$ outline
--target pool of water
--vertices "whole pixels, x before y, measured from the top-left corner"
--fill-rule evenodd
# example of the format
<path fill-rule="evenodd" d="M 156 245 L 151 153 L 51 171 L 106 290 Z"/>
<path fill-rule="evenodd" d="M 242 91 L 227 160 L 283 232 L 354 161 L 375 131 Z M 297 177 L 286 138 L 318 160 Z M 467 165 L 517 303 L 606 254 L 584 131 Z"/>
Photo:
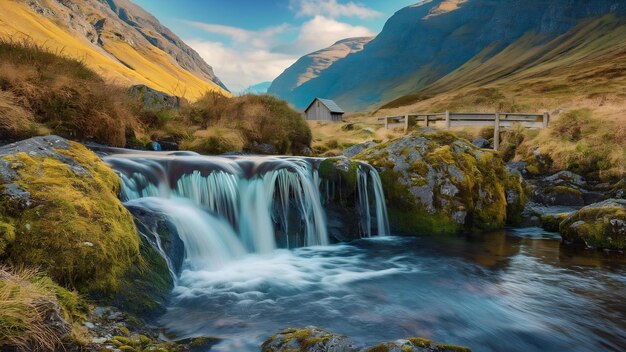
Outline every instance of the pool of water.
<path fill-rule="evenodd" d="M 427 337 L 442 342 L 469 346 L 477 351 L 622 351 L 626 346 L 626 262 L 624 254 L 577 250 L 560 246 L 558 235 L 546 233 L 539 229 L 514 229 L 472 237 L 425 238 L 388 237 L 357 241 L 349 244 L 276 251 L 266 256 L 254 255 L 235 261 L 216 271 L 184 271 L 173 293 L 173 303 L 160 322 L 170 331 L 181 336 L 214 335 L 225 339 L 213 349 L 220 351 L 257 351 L 263 340 L 284 328 L 314 325 L 349 336 L 359 345 L 363 345 L 413 336 Z"/>

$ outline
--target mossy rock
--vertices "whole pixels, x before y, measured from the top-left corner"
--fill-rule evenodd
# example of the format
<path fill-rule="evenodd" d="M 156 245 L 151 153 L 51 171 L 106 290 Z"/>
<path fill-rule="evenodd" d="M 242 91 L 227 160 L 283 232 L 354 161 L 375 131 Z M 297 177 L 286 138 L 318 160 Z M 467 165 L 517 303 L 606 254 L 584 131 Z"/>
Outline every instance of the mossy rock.
<path fill-rule="evenodd" d="M 4 191 L 0 195 L 0 250 L 8 263 L 13 265 L 39 268 L 64 287 L 77 289 L 80 293 L 87 293 L 96 298 L 109 298 L 121 291 L 134 294 L 151 294 L 164 286 L 162 276 L 169 275 L 165 262 L 148 246 L 140 246 L 141 240 L 131 215 L 117 198 L 121 186 L 119 178 L 98 156 L 80 144 L 55 136 L 33 138 L 0 148 L 0 172 Z M 133 297 L 138 305 L 143 304 L 140 295 Z M 143 285 L 148 279 L 158 284 Z M 9 191 L 18 187 L 20 192 Z M 16 194 L 24 199 L 16 200 Z"/>
<path fill-rule="evenodd" d="M 565 213 L 558 213 L 556 214 L 548 214 L 542 215 L 540 219 L 542 228 L 547 231 L 555 232 L 559 232 L 561 223 L 571 214 Z"/>
<path fill-rule="evenodd" d="M 403 234 L 450 234 L 466 231 L 481 231 L 502 228 L 509 219 L 514 220 L 522 212 L 527 199 L 526 191 L 522 177 L 507 170 L 497 152 L 489 150 L 481 150 L 468 141 L 457 137 L 451 132 L 437 132 L 417 133 L 378 145 L 356 156 L 355 159 L 366 161 L 378 169 L 383 185 L 388 205 L 392 232 Z"/>
<path fill-rule="evenodd" d="M 261 345 L 261 352 L 288 352 L 299 351 L 303 352 L 312 351 L 328 351 L 357 352 L 356 347 L 351 343 L 347 337 L 334 334 L 316 327 L 308 327 L 304 328 L 291 328 L 285 329 L 269 338 Z"/>
<path fill-rule="evenodd" d="M 17 212 L 11 210 L 11 206 L 2 205 L 2 218 L 7 219 L 14 229 L 14 240 L 4 253 L 12 264 L 43 268 L 56 281 L 68 287 L 75 287 L 83 292 L 92 291 L 110 292 L 119 289 L 120 277 L 139 260 L 139 238 L 131 216 L 116 197 L 121 186 L 118 176 L 92 152 L 77 143 L 64 141 L 58 137 L 39 137 L 34 139 L 19 142 L 17 146 L 0 148 L 0 155 L 5 165 L 10 165 L 14 177 L 10 181 L 29 193 L 30 206 Z M 44 152 L 33 149 L 32 145 L 43 148 Z M 8 199 L 2 197 L 3 204 Z"/>
<path fill-rule="evenodd" d="M 587 206 L 572 214 L 563 221 L 560 225 L 560 232 L 562 237 L 565 241 L 577 244 L 583 244 L 589 247 L 601 249 L 605 249 L 622 250 L 626 248 L 626 200 L 620 199 L 612 199 Z"/>

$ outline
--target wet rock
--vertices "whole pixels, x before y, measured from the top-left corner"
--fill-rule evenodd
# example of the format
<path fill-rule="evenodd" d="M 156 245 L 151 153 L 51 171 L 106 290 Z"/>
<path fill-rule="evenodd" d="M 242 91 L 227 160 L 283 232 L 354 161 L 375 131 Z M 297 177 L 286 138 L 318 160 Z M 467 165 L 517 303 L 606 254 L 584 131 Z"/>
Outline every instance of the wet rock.
<path fill-rule="evenodd" d="M 133 216 L 136 224 L 139 231 L 154 248 L 162 247 L 174 267 L 175 274 L 179 274 L 182 269 L 185 254 L 184 249 L 184 245 L 178 234 L 175 226 L 162 214 L 150 211 L 141 207 L 131 205 L 127 207 Z M 159 244 L 156 243 L 158 235 Z"/>
<path fill-rule="evenodd" d="M 266 143 L 259 143 L 255 141 L 253 141 L 246 149 L 247 152 L 258 154 L 267 155 L 276 155 L 278 154 L 278 150 L 275 145 L 270 144 Z"/>
<path fill-rule="evenodd" d="M 486 138 L 478 137 L 480 138 L 475 138 L 472 142 L 472 144 L 479 148 L 490 148 L 491 144 L 489 140 L 485 139 Z"/>
<path fill-rule="evenodd" d="M 472 352 L 469 348 L 459 346 L 435 343 L 431 340 L 417 337 L 402 339 L 390 342 L 385 342 L 374 346 L 362 348 L 357 348 L 355 343 L 345 336 L 335 334 L 316 327 L 308 327 L 298 329 L 290 328 L 282 331 L 266 340 L 261 347 L 261 352 L 290 352 L 294 351 L 305 352 L 418 352 Z"/>
<path fill-rule="evenodd" d="M 293 351 L 312 352 L 357 352 L 357 348 L 353 344 L 347 337 L 334 334 L 316 327 L 308 327 L 300 329 L 286 329 L 271 337 L 262 344 L 261 349 L 262 352 L 289 352 Z"/>
<path fill-rule="evenodd" d="M 342 154 L 344 156 L 350 158 L 354 157 L 359 154 L 370 148 L 376 146 L 374 145 L 378 144 L 372 141 L 368 141 L 370 142 L 366 142 L 354 145 L 350 147 L 345 149 Z"/>
<path fill-rule="evenodd" d="M 585 207 L 570 215 L 560 223 L 560 232 L 564 241 L 576 244 L 582 244 L 592 248 L 622 250 L 626 248 L 626 200 L 622 199 L 610 199 L 605 201 L 593 204 Z"/>

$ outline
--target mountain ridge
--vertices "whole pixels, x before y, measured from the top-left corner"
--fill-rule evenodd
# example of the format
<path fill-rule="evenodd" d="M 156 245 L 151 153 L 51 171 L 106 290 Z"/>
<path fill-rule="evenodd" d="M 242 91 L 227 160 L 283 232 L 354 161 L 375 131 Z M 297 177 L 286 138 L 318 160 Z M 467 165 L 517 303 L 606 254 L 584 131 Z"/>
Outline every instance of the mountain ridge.
<path fill-rule="evenodd" d="M 191 48 L 150 14 L 128 0 L 11 0 L 5 2 L 3 10 L 0 14 L 0 35 L 17 40 L 27 40 L 46 47 L 51 51 L 82 60 L 90 67 L 108 79 L 123 85 L 145 84 L 155 89 L 190 99 L 196 99 L 209 91 L 215 91 L 230 96 L 229 92 L 210 66 Z"/>
<path fill-rule="evenodd" d="M 592 4 L 581 0 L 559 0 L 546 3 L 535 0 L 521 2 L 510 0 L 501 1 L 487 0 L 470 0 L 455 3 L 456 8 L 441 12 L 435 11 L 448 1 L 435 0 L 412 5 L 399 11 L 387 21 L 381 33 L 359 52 L 349 55 L 335 63 L 317 77 L 290 91 L 275 92 L 280 97 L 286 99 L 300 109 L 314 96 L 324 96 L 335 100 L 346 109 L 352 111 L 374 109 L 399 97 L 419 91 L 457 69 L 480 54 L 491 57 L 529 33 L 542 38 L 534 45 L 539 46 L 575 27 L 580 21 L 610 13 L 620 16 L 626 15 L 626 3 L 618 0 L 601 0 Z"/>

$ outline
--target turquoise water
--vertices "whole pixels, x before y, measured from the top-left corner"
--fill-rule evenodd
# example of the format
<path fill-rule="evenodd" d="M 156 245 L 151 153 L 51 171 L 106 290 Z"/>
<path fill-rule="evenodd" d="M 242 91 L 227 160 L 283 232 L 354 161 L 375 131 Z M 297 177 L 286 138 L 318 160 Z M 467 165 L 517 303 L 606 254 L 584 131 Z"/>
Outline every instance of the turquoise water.
<path fill-rule="evenodd" d="M 249 255 L 215 271 L 187 270 L 181 274 L 170 309 L 161 321 L 169 330 L 181 336 L 211 335 L 225 339 L 213 349 L 220 351 L 257 351 L 262 341 L 283 328 L 313 325 L 350 336 L 360 345 L 413 336 L 427 337 L 438 341 L 469 346 L 476 351 L 620 351 L 626 346 L 626 261 L 624 255 L 572 249 L 561 246 L 559 236 L 534 228 L 510 230 L 472 237 L 425 238 L 387 237 L 362 240 L 347 244 L 274 251 L 264 255 Z"/>

